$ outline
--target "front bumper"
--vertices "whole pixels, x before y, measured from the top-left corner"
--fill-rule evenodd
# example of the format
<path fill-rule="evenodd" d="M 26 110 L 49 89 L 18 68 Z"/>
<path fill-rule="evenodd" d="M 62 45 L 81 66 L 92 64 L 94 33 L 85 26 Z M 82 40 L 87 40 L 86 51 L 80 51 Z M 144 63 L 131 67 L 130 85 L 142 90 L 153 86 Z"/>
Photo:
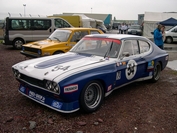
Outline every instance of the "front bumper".
<path fill-rule="evenodd" d="M 35 91 L 23 86 L 24 85 L 20 85 L 19 90 L 20 93 L 29 98 L 41 104 L 50 108 L 59 112 L 66 113 L 71 113 L 76 111 L 79 110 L 79 103 L 77 99 L 77 101 L 69 102 L 71 103 L 66 103 L 55 98 L 48 95 L 45 95 Z"/>
<path fill-rule="evenodd" d="M 29 53 L 22 51 L 20 51 L 21 54 L 27 56 L 25 57 L 30 57 L 34 58 L 41 57 L 39 54 Z"/>

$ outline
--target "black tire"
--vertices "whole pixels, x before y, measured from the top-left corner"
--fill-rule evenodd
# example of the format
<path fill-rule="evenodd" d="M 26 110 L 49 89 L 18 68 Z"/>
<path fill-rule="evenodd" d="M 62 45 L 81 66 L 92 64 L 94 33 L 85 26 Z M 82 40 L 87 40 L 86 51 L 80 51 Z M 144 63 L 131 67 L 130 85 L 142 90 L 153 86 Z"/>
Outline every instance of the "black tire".
<path fill-rule="evenodd" d="M 159 80 L 161 71 L 161 65 L 158 61 L 154 68 L 154 71 L 153 76 L 151 80 L 153 82 L 157 82 Z"/>
<path fill-rule="evenodd" d="M 166 37 L 165 42 L 169 44 L 171 44 L 173 41 L 172 37 Z"/>
<path fill-rule="evenodd" d="M 22 45 L 25 43 L 23 39 L 15 39 L 13 42 L 13 46 L 14 48 L 19 50 L 22 49 Z"/>
<path fill-rule="evenodd" d="M 101 105 L 103 101 L 104 95 L 104 90 L 101 83 L 97 81 L 91 81 L 93 82 L 89 82 L 84 88 L 81 93 L 80 98 L 80 105 L 82 110 L 87 113 L 90 113 L 95 111 L 99 108 L 100 108 Z"/>
<path fill-rule="evenodd" d="M 54 52 L 53 56 L 54 55 L 64 53 L 63 51 L 58 51 Z"/>

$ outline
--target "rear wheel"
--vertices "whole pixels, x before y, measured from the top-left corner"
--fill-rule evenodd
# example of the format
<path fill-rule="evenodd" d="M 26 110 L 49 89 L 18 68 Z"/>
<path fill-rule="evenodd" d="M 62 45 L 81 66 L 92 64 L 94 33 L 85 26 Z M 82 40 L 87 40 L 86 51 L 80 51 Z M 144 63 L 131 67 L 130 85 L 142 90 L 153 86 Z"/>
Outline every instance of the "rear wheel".
<path fill-rule="evenodd" d="M 170 43 L 169 44 L 173 42 L 173 39 L 170 37 L 166 37 L 166 41 L 165 39 L 166 43 Z"/>
<path fill-rule="evenodd" d="M 22 39 L 15 39 L 13 42 L 13 47 L 16 49 L 22 49 L 22 45 L 24 44 L 24 40 Z"/>
<path fill-rule="evenodd" d="M 153 82 L 157 82 L 159 80 L 160 76 L 161 69 L 161 65 L 158 61 L 154 68 L 153 78 L 150 80 Z"/>
<path fill-rule="evenodd" d="M 81 93 L 80 100 L 81 109 L 82 109 L 86 112 L 92 112 L 98 109 L 101 105 L 103 100 L 104 92 L 103 88 L 100 82 L 96 81 L 91 81 L 93 82 L 88 83 L 84 88 Z"/>

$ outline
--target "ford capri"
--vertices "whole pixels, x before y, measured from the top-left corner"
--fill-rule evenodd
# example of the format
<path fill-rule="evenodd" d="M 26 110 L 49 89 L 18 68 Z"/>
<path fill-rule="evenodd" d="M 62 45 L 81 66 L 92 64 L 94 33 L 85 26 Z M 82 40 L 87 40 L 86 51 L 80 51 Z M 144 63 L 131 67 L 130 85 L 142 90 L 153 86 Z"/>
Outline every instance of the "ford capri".
<path fill-rule="evenodd" d="M 157 82 L 160 78 L 160 73 L 167 65 L 169 56 L 167 52 L 157 47 L 153 42 L 146 38 L 141 36 L 120 34 L 95 34 L 93 35 L 87 35 L 80 40 L 72 49 L 65 53 L 22 61 L 12 66 L 12 70 L 16 79 L 20 82 L 19 92 L 25 96 L 39 103 L 57 111 L 64 113 L 69 113 L 74 112 L 80 109 L 89 113 L 98 110 L 102 103 L 105 97 L 115 90 L 121 87 L 134 82 L 146 80 Z"/>

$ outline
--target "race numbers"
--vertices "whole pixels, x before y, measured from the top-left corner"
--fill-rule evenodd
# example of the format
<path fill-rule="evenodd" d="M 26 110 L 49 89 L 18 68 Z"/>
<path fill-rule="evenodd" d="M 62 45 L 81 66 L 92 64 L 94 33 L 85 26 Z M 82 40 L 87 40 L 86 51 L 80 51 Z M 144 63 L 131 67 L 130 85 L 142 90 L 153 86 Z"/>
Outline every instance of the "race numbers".
<path fill-rule="evenodd" d="M 127 67 L 125 72 L 126 76 L 127 79 L 130 80 L 135 76 L 137 69 L 137 62 L 136 64 L 135 60 L 131 60 L 127 63 Z"/>

